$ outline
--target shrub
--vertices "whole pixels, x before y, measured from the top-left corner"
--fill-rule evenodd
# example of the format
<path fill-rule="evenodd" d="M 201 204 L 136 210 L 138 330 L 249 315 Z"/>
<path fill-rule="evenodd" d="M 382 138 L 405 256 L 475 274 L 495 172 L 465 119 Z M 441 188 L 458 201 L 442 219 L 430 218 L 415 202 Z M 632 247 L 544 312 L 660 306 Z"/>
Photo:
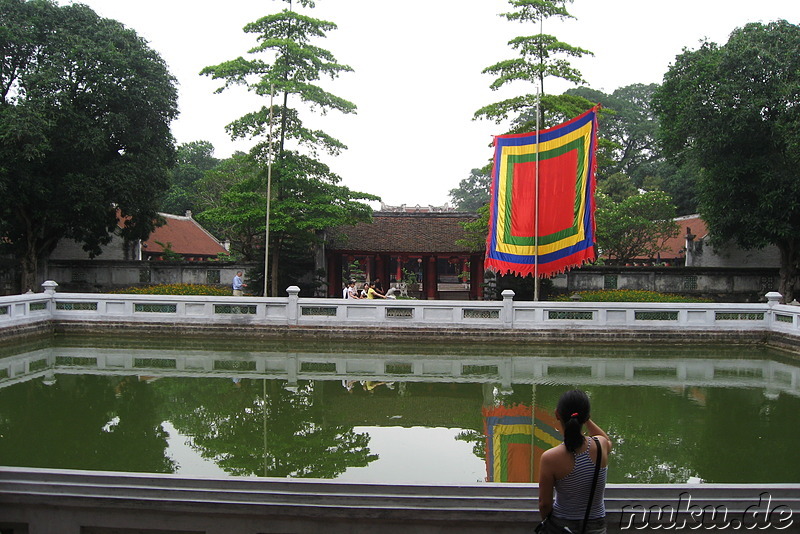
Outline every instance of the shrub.
<path fill-rule="evenodd" d="M 131 287 L 114 291 L 112 293 L 121 294 L 145 294 L 168 295 L 190 295 L 213 296 L 229 296 L 231 292 L 230 288 L 211 285 L 193 284 L 164 284 L 160 285 L 156 285 L 137 287 Z"/>
<path fill-rule="evenodd" d="M 711 302 L 710 299 L 680 295 L 641 290 L 595 290 L 593 291 L 587 291 L 577 292 L 583 302 L 655 302 L 678 303 L 694 303 Z M 553 299 L 556 301 L 571 301 L 571 295 L 564 295 Z"/>

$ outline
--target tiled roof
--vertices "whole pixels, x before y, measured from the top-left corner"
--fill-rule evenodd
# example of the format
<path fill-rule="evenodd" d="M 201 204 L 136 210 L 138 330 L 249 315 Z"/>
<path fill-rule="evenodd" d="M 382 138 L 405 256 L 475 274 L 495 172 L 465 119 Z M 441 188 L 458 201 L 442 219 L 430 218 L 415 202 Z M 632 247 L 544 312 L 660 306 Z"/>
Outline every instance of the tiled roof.
<path fill-rule="evenodd" d="M 156 241 L 165 244 L 171 244 L 172 251 L 187 256 L 215 256 L 219 253 L 226 253 L 224 246 L 205 230 L 190 216 L 180 216 L 161 213 L 166 223 L 154 230 L 143 244 L 147 253 L 159 253 L 164 250 Z"/>
<path fill-rule="evenodd" d="M 462 239 L 466 236 L 461 223 L 475 221 L 476 215 L 463 213 L 402 213 L 374 212 L 372 223 L 360 223 L 356 226 L 340 228 L 327 248 L 338 252 L 405 253 L 461 253 L 470 252 L 464 247 L 456 244 L 456 240 Z"/>
<path fill-rule="evenodd" d="M 680 230 L 677 236 L 669 239 L 666 243 L 666 250 L 660 254 L 663 257 L 678 257 L 680 251 L 685 248 L 686 240 L 686 233 L 690 230 L 691 234 L 695 236 L 694 240 L 700 240 L 708 235 L 708 230 L 705 222 L 698 214 L 676 218 L 675 222 L 679 224 Z"/>
<path fill-rule="evenodd" d="M 667 240 L 665 244 L 665 249 L 657 255 L 662 259 L 670 259 L 683 258 L 685 254 L 686 239 L 686 235 L 689 230 L 696 240 L 700 240 L 708 235 L 708 230 L 705 222 L 698 214 L 675 218 L 674 220 L 679 226 L 679 231 L 677 235 Z M 651 260 L 651 258 L 641 256 L 634 258 L 636 260 Z"/>

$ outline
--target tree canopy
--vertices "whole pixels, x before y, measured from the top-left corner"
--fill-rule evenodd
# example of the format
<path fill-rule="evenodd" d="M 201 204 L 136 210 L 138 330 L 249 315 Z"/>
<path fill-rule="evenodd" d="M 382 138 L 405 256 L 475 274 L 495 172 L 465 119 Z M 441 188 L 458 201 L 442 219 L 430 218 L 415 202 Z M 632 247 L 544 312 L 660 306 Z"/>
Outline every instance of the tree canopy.
<path fill-rule="evenodd" d="M 781 255 L 781 274 L 780 291 L 788 301 L 792 300 L 800 269 L 800 181 L 797 176 L 800 165 L 800 53 L 800 27 L 781 20 L 767 24 L 753 23 L 733 31 L 724 47 L 707 41 L 698 50 L 682 52 L 665 76 L 664 83 L 654 96 L 654 104 L 661 121 L 661 136 L 665 148 L 677 161 L 694 164 L 699 170 L 698 190 L 700 211 L 716 243 L 731 241 L 745 249 L 760 248 L 770 244 L 777 246 Z"/>
<path fill-rule="evenodd" d="M 477 212 L 479 208 L 487 204 L 490 199 L 491 170 L 488 166 L 482 169 L 472 169 L 469 176 L 460 181 L 458 187 L 450 190 L 449 195 L 454 203 L 455 207 L 458 211 L 471 212 Z"/>
<path fill-rule="evenodd" d="M 656 258 L 661 251 L 665 250 L 667 240 L 678 235 L 679 225 L 674 221 L 675 209 L 668 194 L 661 191 L 638 193 L 617 200 L 599 191 L 596 196 L 597 204 L 596 218 L 597 234 L 597 243 L 602 255 L 617 263 L 625 264 L 636 258 Z"/>
<path fill-rule="evenodd" d="M 177 159 L 175 165 L 169 172 L 170 186 L 161 205 L 161 211 L 181 215 L 188 210 L 196 211 L 198 207 L 196 200 L 197 196 L 196 184 L 204 177 L 207 172 L 215 168 L 221 161 L 213 156 L 214 148 L 209 141 L 195 141 L 187 143 L 183 143 L 177 147 Z"/>
<path fill-rule="evenodd" d="M 271 294 L 277 294 L 281 253 L 299 240 L 308 251 L 308 243 L 316 239 L 316 233 L 330 227 L 350 224 L 369 219 L 372 209 L 362 201 L 379 199 L 373 195 L 353 191 L 339 183 L 342 179 L 316 157 L 321 151 L 335 156 L 347 147 L 342 142 L 323 131 L 310 128 L 304 122 L 307 110 L 325 114 L 333 110 L 347 114 L 357 111 L 354 104 L 327 91 L 318 83 L 323 77 L 332 79 L 352 70 L 349 66 L 339 63 L 331 52 L 312 43 L 337 27 L 334 23 L 313 18 L 293 11 L 291 0 L 286 0 L 290 8 L 266 16 L 244 27 L 245 32 L 256 34 L 259 44 L 249 52 L 259 56 L 252 59 L 239 58 L 203 69 L 202 74 L 224 81 L 218 92 L 237 85 L 244 85 L 249 90 L 272 100 L 273 90 L 281 104 L 267 105 L 236 120 L 227 126 L 232 137 L 247 137 L 260 140 L 249 155 L 259 164 L 261 170 L 255 180 L 239 182 L 231 193 L 238 195 L 246 194 L 252 208 L 266 214 L 266 196 L 259 206 L 252 195 L 265 195 L 269 162 L 271 158 L 270 239 L 269 248 L 271 271 Z M 302 6 L 313 7 L 313 2 L 305 1 Z M 289 104 L 303 106 L 296 109 Z M 260 59 L 265 54 L 268 60 Z"/>
<path fill-rule="evenodd" d="M 128 239 L 147 238 L 156 221 L 157 200 L 167 186 L 167 171 L 175 155 L 169 123 L 177 116 L 177 94 L 175 82 L 163 60 L 134 31 L 113 20 L 100 18 L 89 7 L 77 4 L 60 7 L 50 0 L 0 0 L 0 49 L 4 50 L 0 72 L 0 229 L 0 245 L 22 260 L 22 288 L 34 288 L 38 260 L 51 252 L 61 238 L 79 240 L 91 254 L 97 254 L 117 225 L 118 214 L 126 220 L 122 235 Z"/>
<path fill-rule="evenodd" d="M 538 32 L 533 35 L 516 37 L 507 44 L 519 53 L 517 57 L 501 61 L 484 69 L 482 73 L 497 76 L 489 88 L 496 90 L 513 82 L 525 82 L 534 86 L 536 92 L 506 99 L 483 107 L 475 112 L 474 118 L 485 118 L 499 123 L 510 118 L 513 122 L 512 133 L 532 131 L 537 129 L 536 110 L 537 93 L 540 98 L 541 128 L 551 126 L 580 114 L 594 105 L 582 97 L 568 94 L 558 95 L 546 95 L 544 88 L 545 78 L 559 78 L 575 84 L 584 83 L 581 72 L 570 65 L 569 58 L 591 55 L 590 51 L 565 43 L 554 36 Z M 573 0 L 508 0 L 514 10 L 500 15 L 511 21 L 536 24 L 537 31 L 543 20 L 553 17 L 564 19 L 572 18 L 565 5 Z"/>

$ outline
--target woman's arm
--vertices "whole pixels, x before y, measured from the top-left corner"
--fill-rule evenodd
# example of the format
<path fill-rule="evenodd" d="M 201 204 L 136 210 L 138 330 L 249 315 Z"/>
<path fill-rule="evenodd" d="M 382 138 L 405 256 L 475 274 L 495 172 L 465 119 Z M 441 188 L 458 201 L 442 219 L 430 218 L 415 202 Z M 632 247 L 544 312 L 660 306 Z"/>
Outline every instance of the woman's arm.
<path fill-rule="evenodd" d="M 612 442 L 606 432 L 596 424 L 593 420 L 589 419 L 586 423 L 587 430 L 590 436 L 600 436 L 605 438 L 606 444 L 606 452 L 610 452 L 612 448 Z"/>
<path fill-rule="evenodd" d="M 540 462 L 539 481 L 538 506 L 542 520 L 549 516 L 552 511 L 553 505 L 553 493 L 555 478 L 552 467 L 552 462 L 548 461 L 548 456 L 545 452 L 541 458 Z"/>

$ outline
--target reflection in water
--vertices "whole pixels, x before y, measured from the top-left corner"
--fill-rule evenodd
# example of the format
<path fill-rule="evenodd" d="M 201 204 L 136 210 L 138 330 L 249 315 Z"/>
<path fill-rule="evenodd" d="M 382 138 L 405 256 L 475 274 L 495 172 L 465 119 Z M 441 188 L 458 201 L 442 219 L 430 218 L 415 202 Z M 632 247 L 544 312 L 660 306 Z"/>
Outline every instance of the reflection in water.
<path fill-rule="evenodd" d="M 76 348 L 52 346 L 0 358 L 0 460 L 4 465 L 235 476 L 306 477 L 378 482 L 475 483 L 478 479 L 493 482 L 527 482 L 534 480 L 540 452 L 560 442 L 553 410 L 562 391 L 576 386 L 589 392 L 596 418 L 615 441 L 609 482 L 684 482 L 694 477 L 710 482 L 799 482 L 800 466 L 790 461 L 800 430 L 793 422 L 800 407 L 800 368 L 749 346 L 745 355 L 728 352 L 714 359 L 705 352 L 647 355 L 637 352 L 591 355 L 523 355 L 359 354 L 335 355 L 317 352 L 213 352 L 178 350 L 145 351 L 114 348 Z"/>
<path fill-rule="evenodd" d="M 160 425 L 163 420 L 157 412 L 161 402 L 151 385 L 134 377 L 113 377 L 85 375 L 57 375 L 55 383 L 47 385 L 48 381 L 33 380 L 0 390 L 0 457 L 4 465 L 100 470 L 108 469 L 160 473 L 174 472 L 174 462 L 164 454 L 167 435 Z"/>
<path fill-rule="evenodd" d="M 513 405 L 499 404 L 483 408 L 487 482 L 514 482 L 519 483 L 538 482 L 538 468 L 541 455 L 544 451 L 560 444 L 563 439 L 556 419 L 552 412 L 541 407 L 521 404 Z"/>
<path fill-rule="evenodd" d="M 365 465 L 375 457 L 368 452 L 369 435 L 354 432 L 352 426 L 326 423 L 324 413 L 324 383 L 303 383 L 291 391 L 275 380 L 241 380 L 236 383 L 223 379 L 188 380 L 180 379 L 164 379 L 154 387 L 165 401 L 163 415 L 180 432 L 191 437 L 192 447 L 204 458 L 212 461 L 226 472 L 236 476 L 252 476 L 334 478 L 348 467 Z"/>
<path fill-rule="evenodd" d="M 372 483 L 381 483 L 392 482 L 438 484 L 444 481 L 457 481 L 467 483 L 483 482 L 486 476 L 485 465 L 481 458 L 474 456 L 471 444 L 458 439 L 461 429 L 453 428 L 412 426 L 408 427 L 396 426 L 358 426 L 355 431 L 367 433 L 370 437 L 369 449 L 379 457 L 365 467 L 350 468 L 338 478 L 339 480 Z"/>

